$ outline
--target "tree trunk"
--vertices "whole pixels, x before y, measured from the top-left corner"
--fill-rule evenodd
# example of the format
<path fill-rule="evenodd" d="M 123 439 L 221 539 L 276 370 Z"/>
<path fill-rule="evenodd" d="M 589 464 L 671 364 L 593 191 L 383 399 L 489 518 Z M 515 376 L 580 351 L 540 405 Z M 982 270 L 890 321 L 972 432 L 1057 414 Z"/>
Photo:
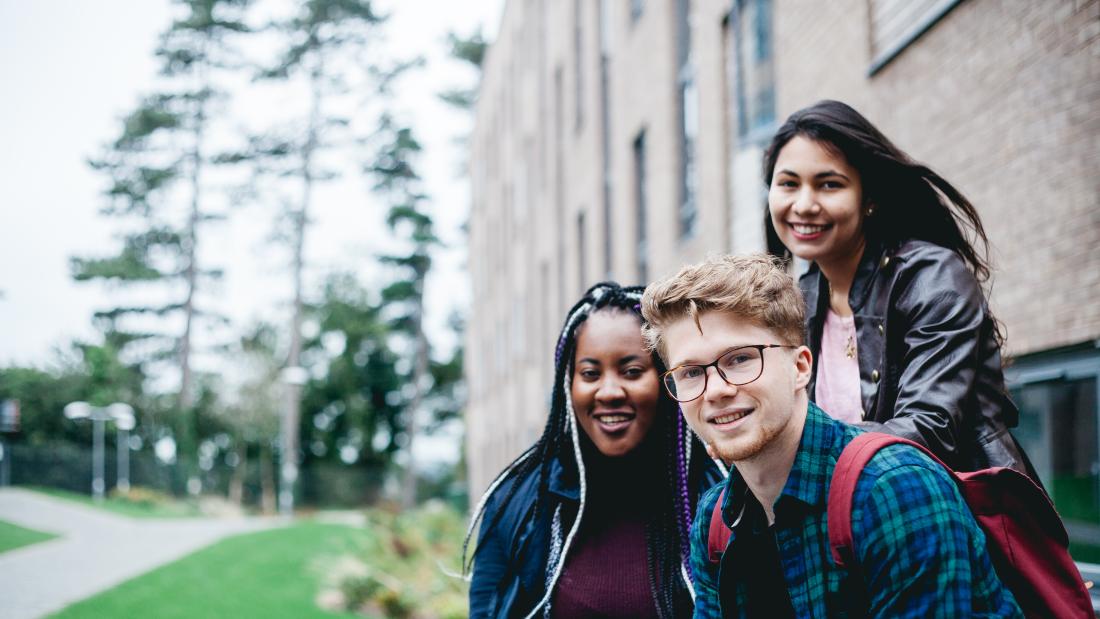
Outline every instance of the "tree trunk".
<path fill-rule="evenodd" d="M 271 449 L 268 447 L 262 447 L 259 455 L 260 463 L 261 503 L 261 509 L 264 514 L 274 514 L 276 511 L 276 495 L 275 474 Z"/>
<path fill-rule="evenodd" d="M 294 293 L 291 326 L 291 339 L 286 368 L 291 369 L 292 374 L 284 374 L 287 399 L 285 412 L 282 420 L 279 512 L 288 516 L 293 513 L 298 473 L 299 429 L 301 412 L 300 357 L 302 345 L 301 330 L 303 315 L 302 284 L 304 265 L 305 210 L 308 206 L 309 192 L 307 180 L 307 187 L 301 211 L 295 215 L 295 236 L 293 254 L 293 271 Z"/>
<path fill-rule="evenodd" d="M 197 415 L 194 406 L 193 372 L 191 366 L 193 331 L 193 325 L 196 315 L 195 298 L 198 287 L 198 270 L 197 259 L 198 229 L 201 218 L 201 186 L 203 129 L 205 122 L 205 103 L 200 95 L 196 112 L 191 172 L 191 202 L 187 225 L 182 240 L 185 261 L 184 270 L 186 293 L 183 308 L 185 322 L 179 345 L 180 387 L 178 398 L 180 435 L 176 437 L 178 446 L 184 455 L 180 460 L 189 478 L 201 479 L 190 455 L 196 452 L 198 441 Z M 206 84 L 201 64 L 198 79 L 201 93 L 205 91 Z"/>
<path fill-rule="evenodd" d="M 298 476 L 299 429 L 301 413 L 301 406 L 300 359 L 302 344 L 301 330 L 303 319 L 304 244 L 312 196 L 313 179 L 312 156 L 317 147 L 321 113 L 323 73 L 319 59 L 311 74 L 311 92 L 312 98 L 307 138 L 303 149 L 301 173 L 303 185 L 302 201 L 298 212 L 294 214 L 293 280 L 294 292 L 291 338 L 287 366 L 296 374 L 287 381 L 287 404 L 282 431 L 282 458 L 280 470 L 280 511 L 285 515 L 292 514 Z"/>
<path fill-rule="evenodd" d="M 193 145 L 191 173 L 191 206 L 186 231 L 183 240 L 186 263 L 184 267 L 186 283 L 186 296 L 183 308 L 185 319 L 184 331 L 181 337 L 179 355 L 179 361 L 181 369 L 181 379 L 179 395 L 179 407 L 187 415 L 194 401 L 192 385 L 191 353 L 193 324 L 196 312 L 195 305 L 195 298 L 198 287 L 197 246 L 198 240 L 198 229 L 201 219 L 201 176 L 203 165 L 202 145 L 204 140 L 205 118 L 205 98 L 208 87 L 204 64 L 199 63 L 197 69 L 197 81 L 199 90 L 193 135 Z"/>
<path fill-rule="evenodd" d="M 405 414 L 406 419 L 407 453 L 407 462 L 403 484 L 402 506 L 406 509 L 414 508 L 417 502 L 417 472 L 413 450 L 416 433 L 417 414 L 422 406 L 428 371 L 428 351 L 427 340 L 423 330 L 423 290 L 424 274 L 418 273 L 416 282 L 417 292 L 412 326 L 414 330 L 415 344 L 415 357 L 412 380 L 415 389 Z"/>
<path fill-rule="evenodd" d="M 236 452 L 238 457 L 238 461 L 230 480 L 228 491 L 228 500 L 238 507 L 243 507 L 243 494 L 244 484 L 247 477 L 247 445 L 242 441 L 237 445 Z"/>

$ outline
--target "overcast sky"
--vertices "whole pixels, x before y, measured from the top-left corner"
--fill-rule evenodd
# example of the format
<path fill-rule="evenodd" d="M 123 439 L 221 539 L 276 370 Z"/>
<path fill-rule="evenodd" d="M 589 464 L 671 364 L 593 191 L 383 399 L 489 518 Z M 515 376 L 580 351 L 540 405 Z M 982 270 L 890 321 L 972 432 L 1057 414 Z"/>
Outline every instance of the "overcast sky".
<path fill-rule="evenodd" d="M 159 34 L 167 27 L 174 12 L 169 0 L 36 0 L 32 2 L 0 1 L 0 185 L 0 364 L 46 365 L 53 357 L 52 350 L 76 338 L 93 339 L 92 312 L 109 305 L 110 293 L 98 284 L 75 284 L 69 277 L 69 258 L 75 255 L 105 255 L 118 249 L 116 223 L 98 214 L 104 179 L 92 172 L 85 161 L 119 133 L 119 119 L 153 88 L 157 65 L 152 55 Z M 406 81 L 401 104 L 413 117 L 425 149 L 422 167 L 441 234 L 454 246 L 468 206 L 468 185 L 458 175 L 461 154 L 453 139 L 467 130 L 470 122 L 438 101 L 434 94 L 447 86 L 460 85 L 461 67 L 446 59 L 445 35 L 448 31 L 471 32 L 480 24 L 492 38 L 504 0 L 393 0 L 383 3 L 393 14 L 388 30 L 395 55 L 425 55 L 428 68 Z M 218 294 L 236 327 L 260 317 L 283 321 L 291 287 L 279 258 L 263 253 L 269 222 L 259 217 L 237 222 L 216 233 L 213 260 L 230 270 Z M 307 247 L 313 280 L 328 270 L 354 270 L 366 280 L 379 276 L 372 272 L 377 245 L 371 234 L 383 234 L 376 213 L 361 207 L 366 182 L 351 178 L 329 195 L 345 197 L 319 203 Z M 463 307 L 469 298 L 459 255 L 453 251 L 436 262 L 440 269 L 429 291 L 430 318 L 437 332 L 453 306 Z"/>

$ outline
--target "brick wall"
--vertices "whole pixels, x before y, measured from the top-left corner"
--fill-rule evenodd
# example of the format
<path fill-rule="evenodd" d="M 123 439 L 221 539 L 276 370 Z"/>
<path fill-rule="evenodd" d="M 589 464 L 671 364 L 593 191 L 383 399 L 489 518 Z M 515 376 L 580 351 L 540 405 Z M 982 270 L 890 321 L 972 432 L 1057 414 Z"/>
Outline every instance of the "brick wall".
<path fill-rule="evenodd" d="M 475 294 L 467 334 L 467 372 L 470 383 L 467 443 L 471 493 L 479 493 L 499 470 L 537 437 L 544 424 L 551 382 L 554 339 L 567 311 L 585 287 L 604 278 L 603 182 L 611 186 L 611 273 L 621 283 L 637 283 L 633 142 L 642 129 L 646 133 L 648 262 L 651 280 L 713 252 L 758 249 L 763 206 L 758 145 L 738 143 L 731 120 L 737 114 L 723 24 L 730 0 L 692 0 L 692 58 L 698 91 L 698 222 L 696 235 L 681 240 L 676 219 L 679 173 L 675 0 L 646 0 L 640 20 L 631 21 L 626 1 L 606 0 L 605 30 L 609 47 L 609 174 L 604 175 L 599 67 L 600 0 L 507 0 L 498 38 L 487 56 L 473 139 L 470 265 Z M 1007 328 L 1009 353 L 1022 354 L 1100 338 L 1100 70 L 1100 0 L 965 0 L 872 76 L 868 0 L 772 0 L 778 119 L 821 98 L 841 98 L 864 113 L 903 149 L 938 171 L 971 199 L 985 222 L 993 250 L 992 305 Z M 576 123 L 575 5 L 581 8 L 582 123 Z M 580 264 L 579 214 L 585 218 L 585 264 Z"/>

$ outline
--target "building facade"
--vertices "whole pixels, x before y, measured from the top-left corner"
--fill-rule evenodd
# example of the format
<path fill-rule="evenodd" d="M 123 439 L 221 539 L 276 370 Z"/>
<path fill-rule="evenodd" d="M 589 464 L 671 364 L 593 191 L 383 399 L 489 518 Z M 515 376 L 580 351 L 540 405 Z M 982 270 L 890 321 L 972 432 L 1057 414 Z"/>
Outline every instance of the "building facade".
<path fill-rule="evenodd" d="M 988 231 L 995 274 L 990 287 L 991 307 L 1007 330 L 1008 376 L 1023 415 L 1017 434 L 1047 481 L 1079 547 L 1088 546 L 1100 563 L 1100 348 L 1100 0 L 507 0 L 497 39 L 486 56 L 471 151 L 472 201 L 469 260 L 474 295 L 467 335 L 467 454 L 471 495 L 478 496 L 498 472 L 541 434 L 548 408 L 554 340 L 568 309 L 589 285 L 608 278 L 627 284 L 650 282 L 710 253 L 762 250 L 765 188 L 761 179 L 761 151 L 785 115 L 823 98 L 841 99 L 857 108 L 904 150 L 950 179 L 977 206 Z"/>

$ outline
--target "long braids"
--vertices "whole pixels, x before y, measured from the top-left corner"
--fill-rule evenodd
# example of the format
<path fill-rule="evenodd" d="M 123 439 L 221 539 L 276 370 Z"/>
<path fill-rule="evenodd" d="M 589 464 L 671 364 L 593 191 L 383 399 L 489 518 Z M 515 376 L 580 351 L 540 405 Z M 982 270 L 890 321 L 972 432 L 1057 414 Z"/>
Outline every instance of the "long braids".
<path fill-rule="evenodd" d="M 644 288 L 640 286 L 622 287 L 612 282 L 602 282 L 591 287 L 569 311 L 555 347 L 554 376 L 549 415 L 541 435 L 536 443 L 513 461 L 494 480 L 476 506 L 464 541 L 462 558 L 464 573 L 470 573 L 473 562 L 484 541 L 479 538 L 472 553 L 467 552 L 474 528 L 484 515 L 487 501 L 511 478 L 518 481 L 508 485 L 499 506 L 508 505 L 513 499 L 522 479 L 538 470 L 538 487 L 531 511 L 536 519 L 546 506 L 551 466 L 547 466 L 555 457 L 564 463 L 575 461 L 581 488 L 581 501 L 567 536 L 564 532 L 560 507 L 551 517 L 550 561 L 547 566 L 545 595 L 528 616 L 534 616 L 540 607 L 548 617 L 552 591 L 564 565 L 569 546 L 580 524 L 585 502 L 585 474 L 570 391 L 578 328 L 595 312 L 606 309 L 631 312 L 642 321 L 639 304 Z M 666 455 L 667 489 L 653 520 L 647 527 L 647 557 L 650 586 L 661 617 L 676 617 L 690 611 L 693 594 L 690 586 L 688 561 L 690 525 L 698 486 L 706 458 L 696 457 L 692 463 L 691 451 L 702 452 L 701 443 L 683 423 L 678 411 L 662 388 L 658 414 L 675 414 L 677 420 L 664 419 L 666 439 L 663 451 Z M 492 530 L 505 511 L 502 506 L 481 529 Z M 654 356 L 659 374 L 664 370 L 659 358 Z"/>
<path fill-rule="evenodd" d="M 595 294 L 595 290 L 610 287 L 626 291 L 614 284 L 601 283 L 594 286 L 570 309 L 555 347 L 554 375 L 550 411 L 542 433 L 535 444 L 506 466 L 489 487 L 479 501 L 474 511 L 464 540 L 462 556 L 463 572 L 468 574 L 471 570 L 473 561 L 484 540 L 479 539 L 472 553 L 468 553 L 468 546 L 474 529 L 482 517 L 488 500 L 507 479 L 521 479 L 536 469 L 540 469 L 539 485 L 532 512 L 537 514 L 548 487 L 549 466 L 541 466 L 561 454 L 563 436 L 568 430 L 568 421 L 565 417 L 565 384 L 568 379 L 567 373 L 571 371 L 576 329 L 591 313 L 603 294 Z M 507 505 L 514 497 L 518 484 L 511 484 L 500 504 Z M 491 529 L 499 520 L 504 510 L 499 508 L 486 528 Z"/>

